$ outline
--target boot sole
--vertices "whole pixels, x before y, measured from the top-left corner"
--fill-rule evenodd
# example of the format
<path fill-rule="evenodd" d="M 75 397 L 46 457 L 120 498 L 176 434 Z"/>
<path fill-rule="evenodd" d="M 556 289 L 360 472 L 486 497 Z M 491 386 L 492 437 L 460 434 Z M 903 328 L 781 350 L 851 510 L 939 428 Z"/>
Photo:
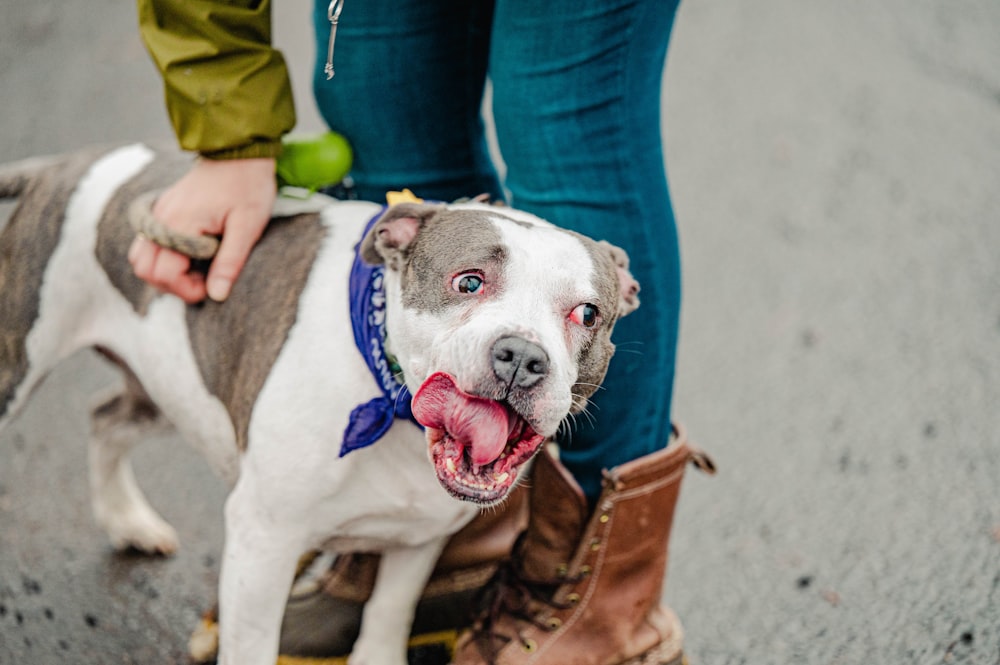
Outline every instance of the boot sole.
<path fill-rule="evenodd" d="M 407 660 L 409 665 L 449 665 L 458 635 L 458 631 L 442 631 L 440 632 L 415 635 L 410 638 L 408 645 Z M 294 656 L 283 654 L 278 657 L 276 665 L 348 665 L 348 656 L 324 657 Z"/>
<path fill-rule="evenodd" d="M 646 652 L 621 663 L 621 665 L 689 665 L 688 661 L 683 652 L 678 653 L 675 645 L 668 643 L 661 643 L 661 644 Z"/>
<path fill-rule="evenodd" d="M 449 665 L 458 633 L 450 632 L 446 633 L 415 636 L 410 640 L 407 657 L 409 665 Z M 625 661 L 620 665 L 690 665 L 684 653 L 677 653 L 675 645 L 662 644 L 641 655 Z M 347 665 L 348 660 L 346 656 L 336 657 L 311 657 L 279 655 L 276 665 Z"/>

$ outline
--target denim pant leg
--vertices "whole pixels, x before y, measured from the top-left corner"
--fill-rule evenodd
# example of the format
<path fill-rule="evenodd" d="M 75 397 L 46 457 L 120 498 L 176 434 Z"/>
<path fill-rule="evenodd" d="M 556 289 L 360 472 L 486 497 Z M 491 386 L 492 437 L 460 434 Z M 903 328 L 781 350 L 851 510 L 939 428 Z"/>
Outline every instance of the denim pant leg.
<path fill-rule="evenodd" d="M 677 1 L 649 0 L 496 0 L 489 71 L 494 88 L 493 108 L 500 148 L 508 169 L 505 183 L 513 205 L 590 236 L 612 242 L 629 252 L 632 272 L 641 284 L 640 309 L 618 322 L 613 338 L 618 347 L 602 389 L 593 397 L 589 417 L 579 416 L 563 437 L 561 458 L 592 500 L 600 493 L 602 471 L 660 449 L 668 442 L 680 300 L 680 263 L 677 236 L 663 162 L 660 107 L 662 74 Z"/>
<path fill-rule="evenodd" d="M 483 193 L 502 199 L 502 191 L 489 155 L 480 112 L 485 81 L 493 0 L 357 0 L 345 3 L 335 40 L 335 77 L 328 81 L 324 72 L 330 26 L 327 16 L 328 0 L 317 0 L 313 16 L 318 50 L 313 85 L 319 111 L 330 127 L 346 136 L 356 154 L 352 173 L 360 198 L 384 203 L 386 191 L 409 187 L 420 197 L 447 201 Z"/>

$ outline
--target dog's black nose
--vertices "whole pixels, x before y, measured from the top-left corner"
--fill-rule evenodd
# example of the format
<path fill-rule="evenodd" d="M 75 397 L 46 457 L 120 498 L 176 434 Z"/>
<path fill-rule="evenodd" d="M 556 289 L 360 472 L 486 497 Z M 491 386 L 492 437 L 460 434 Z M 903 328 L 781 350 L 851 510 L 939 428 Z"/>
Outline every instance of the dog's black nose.
<path fill-rule="evenodd" d="M 519 337 L 503 337 L 494 344 L 492 351 L 493 366 L 496 376 L 509 386 L 514 387 L 529 388 L 536 384 L 548 373 L 549 361 L 546 351 L 536 344 Z"/>

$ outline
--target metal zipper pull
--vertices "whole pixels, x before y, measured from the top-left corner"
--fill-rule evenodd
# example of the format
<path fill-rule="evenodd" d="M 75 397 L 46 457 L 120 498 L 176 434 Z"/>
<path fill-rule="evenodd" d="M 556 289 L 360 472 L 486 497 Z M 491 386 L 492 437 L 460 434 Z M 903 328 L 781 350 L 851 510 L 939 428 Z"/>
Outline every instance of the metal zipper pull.
<path fill-rule="evenodd" d="M 324 71 L 328 80 L 332 79 L 335 75 L 333 64 L 334 46 L 340 15 L 343 8 L 344 0 L 331 0 L 328 9 L 328 19 L 331 25 L 331 30 L 328 45 L 328 55 Z"/>

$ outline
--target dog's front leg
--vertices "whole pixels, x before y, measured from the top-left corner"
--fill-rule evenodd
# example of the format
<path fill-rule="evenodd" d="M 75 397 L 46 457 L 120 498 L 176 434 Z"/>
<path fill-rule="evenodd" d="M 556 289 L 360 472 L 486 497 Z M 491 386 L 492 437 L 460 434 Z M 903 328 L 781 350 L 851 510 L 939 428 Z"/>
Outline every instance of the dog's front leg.
<path fill-rule="evenodd" d="M 306 550 L 305 537 L 295 518 L 279 508 L 267 505 L 249 487 L 244 474 L 226 502 L 226 538 L 220 579 L 219 600 L 219 665 L 272 665 L 277 661 L 281 620 L 299 555 Z"/>
<path fill-rule="evenodd" d="M 383 552 L 381 561 L 372 594 L 364 608 L 360 633 L 348 662 L 352 665 L 406 665 L 407 643 L 417 603 L 446 541 L 441 539 L 418 547 L 401 547 Z"/>

